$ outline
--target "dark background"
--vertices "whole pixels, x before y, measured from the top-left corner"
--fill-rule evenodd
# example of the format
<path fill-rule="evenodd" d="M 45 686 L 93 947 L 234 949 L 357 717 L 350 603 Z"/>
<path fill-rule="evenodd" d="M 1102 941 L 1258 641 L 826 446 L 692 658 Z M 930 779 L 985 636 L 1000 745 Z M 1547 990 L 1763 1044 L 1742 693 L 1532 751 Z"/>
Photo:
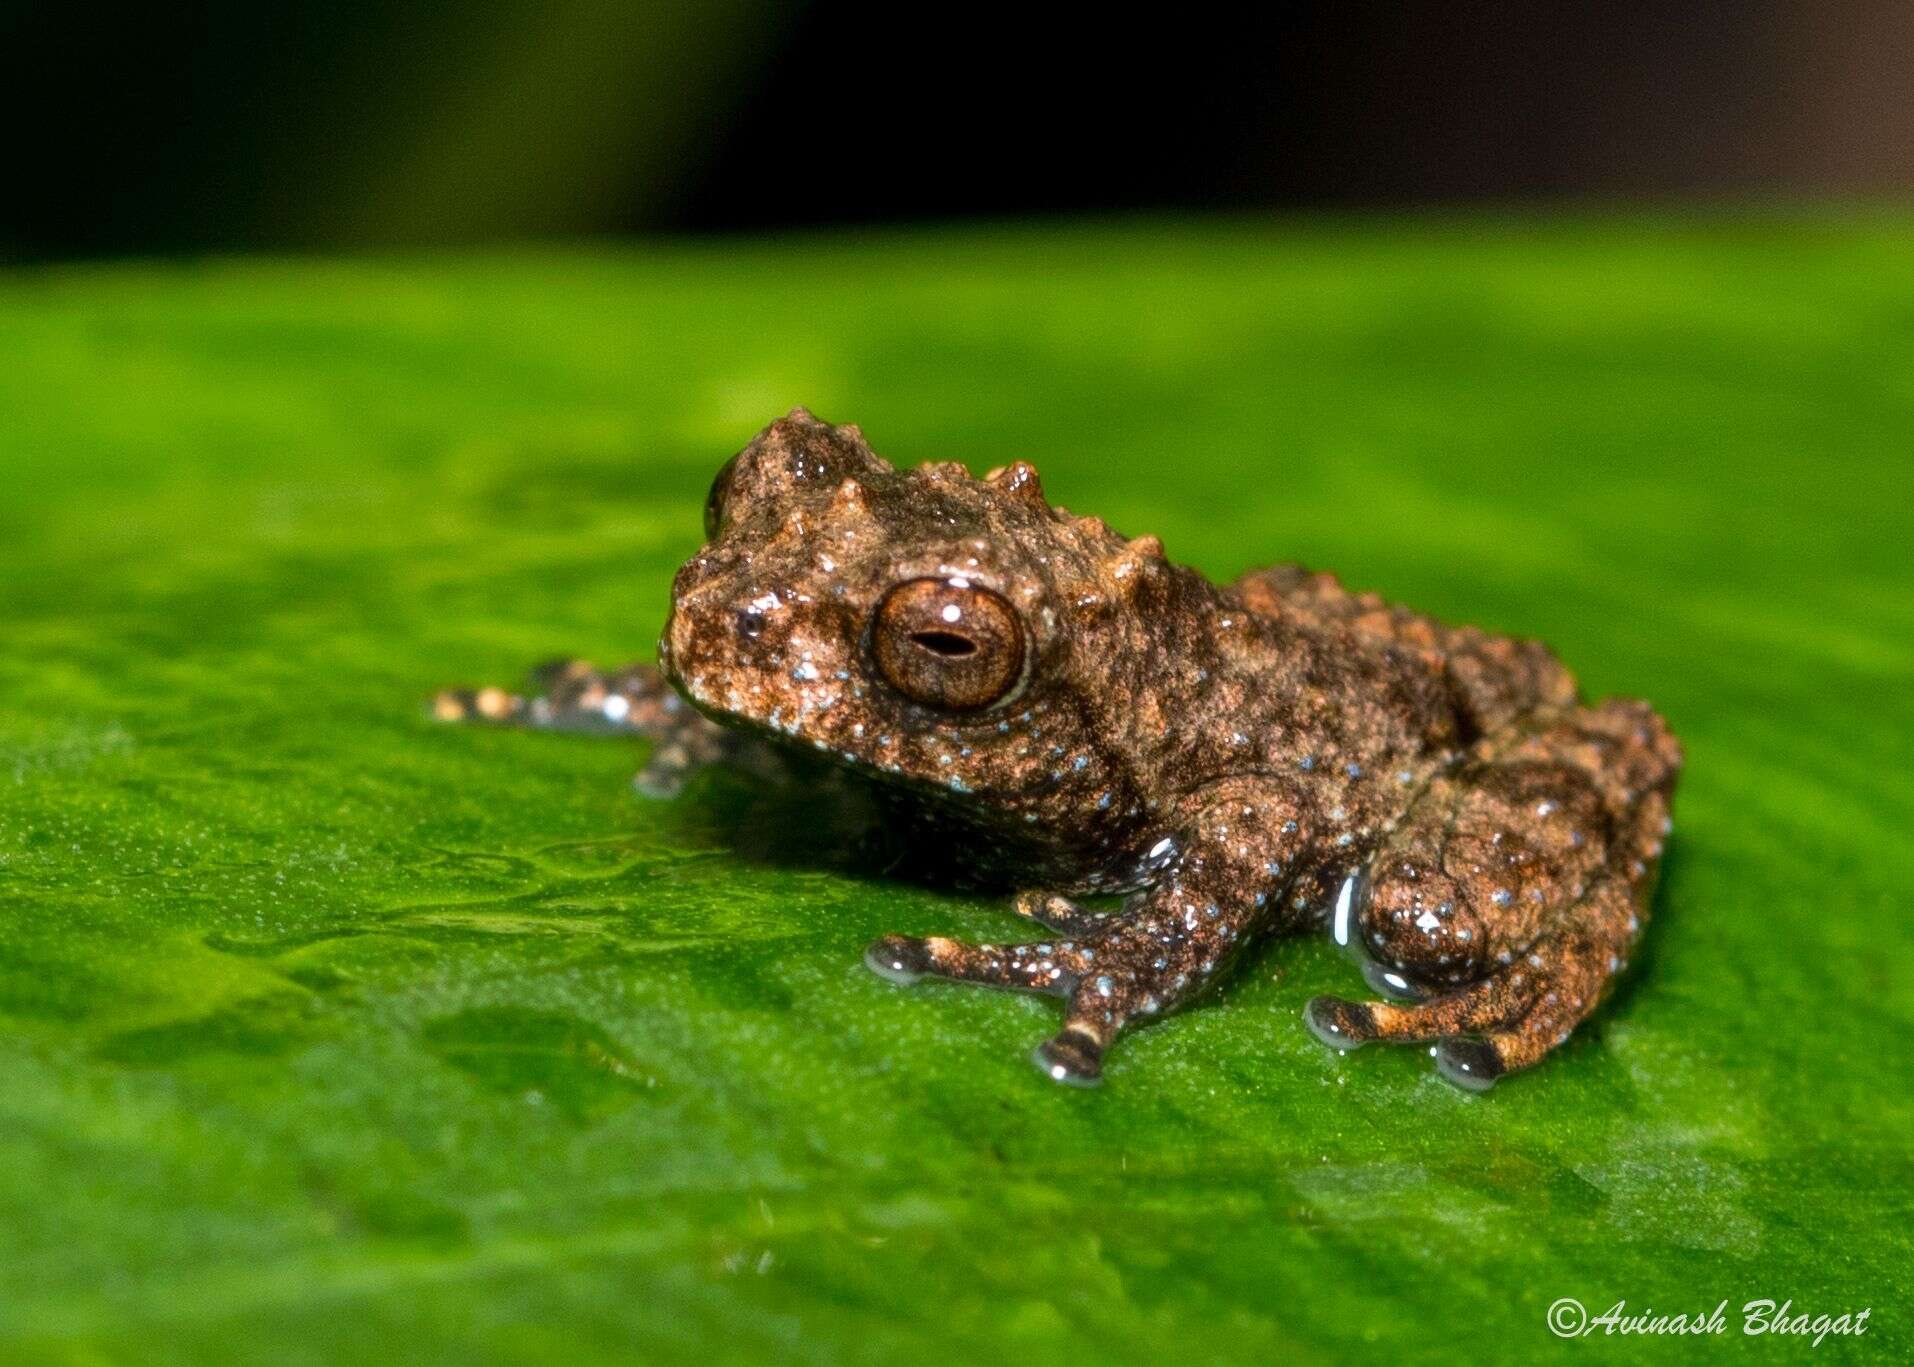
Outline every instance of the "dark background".
<path fill-rule="evenodd" d="M 610 0 L 486 0 L 399 5 L 356 0 L 85 6 L 36 2 L 0 7 L 0 87 L 14 155 L 0 218 L 0 253 L 18 259 L 208 250 L 334 248 L 1082 212 L 1456 204 L 1901 197 L 1914 183 L 1914 5 L 1896 0 L 1350 2 L 1274 4 L 1257 12 L 971 4 L 944 8 L 843 0 L 614 3 Z"/>

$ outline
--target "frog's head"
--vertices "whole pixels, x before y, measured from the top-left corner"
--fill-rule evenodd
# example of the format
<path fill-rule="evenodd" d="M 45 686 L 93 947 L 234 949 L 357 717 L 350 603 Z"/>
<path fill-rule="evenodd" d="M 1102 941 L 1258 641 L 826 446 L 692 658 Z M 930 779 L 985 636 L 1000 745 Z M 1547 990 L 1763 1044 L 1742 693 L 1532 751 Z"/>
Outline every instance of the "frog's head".
<path fill-rule="evenodd" d="M 856 427 L 825 424 L 801 409 L 772 424 L 718 473 L 707 505 L 707 543 L 678 573 L 660 661 L 675 686 L 704 713 L 823 754 L 873 777 L 957 802 L 1008 804 L 1022 822 L 1106 826 L 1138 811 L 1143 785 L 1134 771 L 1139 729 L 1156 724 L 1142 696 L 1165 647 L 1152 626 L 1175 615 L 1138 610 L 1138 592 L 1170 592 L 1188 575 L 1167 565 L 1154 538 L 1125 541 L 1094 518 L 1075 518 L 1046 504 L 1035 470 L 1020 462 L 976 480 L 961 465 L 936 463 L 901 472 L 873 454 Z"/>

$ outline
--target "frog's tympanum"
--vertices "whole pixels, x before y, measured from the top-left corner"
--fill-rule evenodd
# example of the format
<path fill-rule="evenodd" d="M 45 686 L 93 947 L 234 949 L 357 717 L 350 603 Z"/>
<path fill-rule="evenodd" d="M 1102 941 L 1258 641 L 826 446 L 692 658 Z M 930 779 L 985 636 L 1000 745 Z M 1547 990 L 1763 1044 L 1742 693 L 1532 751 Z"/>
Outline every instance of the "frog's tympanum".
<path fill-rule="evenodd" d="M 678 571 L 658 663 L 604 676 L 579 663 L 552 669 L 543 696 L 521 698 L 496 690 L 440 695 L 440 715 L 642 732 L 657 742 L 640 787 L 665 794 L 705 762 L 764 767 L 775 753 L 820 757 L 872 788 L 897 829 L 975 882 L 1015 888 L 1014 911 L 1033 925 L 1023 942 L 989 944 L 889 935 L 868 947 L 868 966 L 896 984 L 929 976 L 1053 995 L 1064 1002 L 1063 1028 L 1035 1051 L 1039 1067 L 1059 1082 L 1092 1084 L 1122 1030 L 1188 1004 L 1264 937 L 1322 929 L 1359 957 L 1379 1001 L 1317 996 L 1305 1009 L 1308 1028 L 1338 1050 L 1376 1041 L 1427 1042 L 1443 1077 L 1474 1090 L 1541 1059 L 1591 1013 L 1635 952 L 1655 880 L 1681 751 L 1662 721 L 1640 701 L 1582 704 L 1572 676 L 1542 644 L 1444 624 L 1293 566 L 1253 571 L 1223 587 L 1166 559 L 1160 542 L 1048 504 L 1034 468 L 1020 461 L 978 479 L 951 462 L 899 471 L 873 453 L 856 426 L 832 426 L 799 409 L 767 428 L 719 472 L 707 502 L 704 547 Z M 1096 911 L 1074 897 L 1124 893 L 1120 910 Z"/>

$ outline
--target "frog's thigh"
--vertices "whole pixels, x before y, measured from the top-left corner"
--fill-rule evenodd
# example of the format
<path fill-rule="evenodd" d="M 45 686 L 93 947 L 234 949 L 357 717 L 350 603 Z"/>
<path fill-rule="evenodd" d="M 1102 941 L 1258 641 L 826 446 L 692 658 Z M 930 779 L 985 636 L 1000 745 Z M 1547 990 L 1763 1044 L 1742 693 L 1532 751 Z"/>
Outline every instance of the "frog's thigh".
<path fill-rule="evenodd" d="M 1398 973 L 1413 987 L 1428 991 L 1475 981 L 1520 957 L 1548 925 L 1582 900 L 1607 859 L 1613 818 L 1591 776 L 1576 767 L 1519 750 L 1513 755 L 1471 765 L 1436 782 L 1373 858 L 1353 929 L 1361 952 Z"/>

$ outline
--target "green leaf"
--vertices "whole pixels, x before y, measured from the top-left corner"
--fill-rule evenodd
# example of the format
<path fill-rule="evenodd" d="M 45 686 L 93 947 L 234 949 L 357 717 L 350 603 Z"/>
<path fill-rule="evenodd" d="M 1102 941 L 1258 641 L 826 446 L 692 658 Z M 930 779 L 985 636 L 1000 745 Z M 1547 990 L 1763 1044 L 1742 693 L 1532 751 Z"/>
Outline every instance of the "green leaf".
<path fill-rule="evenodd" d="M 1914 228 L 1849 220 L 1066 228 L 470 257 L 98 267 L 0 276 L 0 1347 L 31 1360 L 1165 1360 L 1528 1358 L 1554 1345 L 1543 1315 L 1559 1297 L 1673 1314 L 1768 1297 L 1816 1314 L 1873 1309 L 1869 1333 L 1822 1352 L 1905 1351 L 1910 1244 L 1914 669 L 1909 449 L 1914 427 Z M 1648 696 L 1670 717 L 1690 756 L 1656 920 L 1626 989 L 1554 1059 L 1478 1098 L 1444 1086 L 1416 1050 L 1329 1054 L 1301 1026 L 1307 997 L 1360 984 L 1325 944 L 1275 945 L 1214 1000 L 1127 1039 L 1095 1093 L 1055 1088 L 1027 1064 L 1053 1004 L 933 985 L 901 993 L 861 968 L 860 948 L 881 931 L 1010 934 L 1002 906 L 858 873 L 804 805 L 720 775 L 661 805 L 627 787 L 641 754 L 621 743 L 438 726 L 421 704 L 442 683 L 510 680 L 548 656 L 648 657 L 712 472 L 761 424 L 796 403 L 857 423 L 894 460 L 1037 461 L 1051 493 L 1216 574 L 1297 558 L 1441 615 L 1551 640 L 1595 691 Z M 1576 1351 L 1618 1358 L 1644 1343 L 1599 1332 Z"/>

